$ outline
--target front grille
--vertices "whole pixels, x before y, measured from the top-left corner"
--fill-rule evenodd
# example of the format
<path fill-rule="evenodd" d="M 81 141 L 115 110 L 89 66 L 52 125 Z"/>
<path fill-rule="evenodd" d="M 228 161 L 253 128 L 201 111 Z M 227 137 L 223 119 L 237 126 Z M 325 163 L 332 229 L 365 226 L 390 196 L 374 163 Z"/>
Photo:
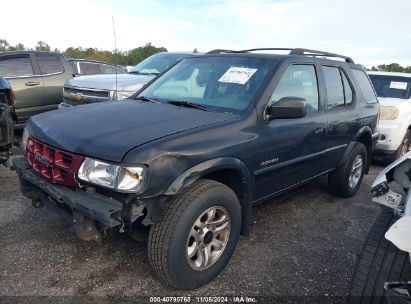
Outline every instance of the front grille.
<path fill-rule="evenodd" d="M 93 90 L 77 89 L 66 87 L 64 87 L 64 92 L 72 94 L 81 94 L 85 96 L 109 98 L 110 94 L 109 91 L 101 91 Z"/>
<path fill-rule="evenodd" d="M 73 154 L 50 146 L 30 137 L 27 143 L 27 148 L 25 154 L 28 161 L 32 168 L 39 173 L 46 179 L 52 182 L 69 186 L 78 186 L 75 176 L 84 159 L 83 156 Z"/>

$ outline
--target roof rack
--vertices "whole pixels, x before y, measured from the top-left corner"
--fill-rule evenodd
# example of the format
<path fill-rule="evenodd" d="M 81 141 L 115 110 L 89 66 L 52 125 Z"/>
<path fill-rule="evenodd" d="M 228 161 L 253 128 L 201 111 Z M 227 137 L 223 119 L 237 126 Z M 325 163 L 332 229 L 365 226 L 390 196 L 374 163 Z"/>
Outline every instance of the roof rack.
<path fill-rule="evenodd" d="M 333 53 L 326 52 L 301 48 L 256 48 L 254 49 L 249 49 L 237 51 L 220 49 L 213 50 L 207 53 L 207 54 L 230 53 L 242 53 L 256 51 L 290 51 L 289 55 L 301 55 L 317 57 L 326 57 L 341 58 L 345 60 L 346 62 L 350 63 L 354 63 L 353 59 L 349 57 Z"/>

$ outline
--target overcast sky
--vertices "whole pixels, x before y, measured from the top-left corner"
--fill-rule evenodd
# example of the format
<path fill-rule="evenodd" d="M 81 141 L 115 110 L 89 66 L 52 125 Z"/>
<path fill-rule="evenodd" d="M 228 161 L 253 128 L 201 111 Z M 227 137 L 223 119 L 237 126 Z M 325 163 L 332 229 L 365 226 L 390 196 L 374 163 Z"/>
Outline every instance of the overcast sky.
<path fill-rule="evenodd" d="M 157 46 L 164 46 L 170 51 L 190 51 L 196 48 L 200 51 L 206 51 L 217 48 L 238 49 L 261 47 L 303 47 L 339 53 L 350 56 L 357 62 L 369 67 L 383 63 L 397 62 L 402 65 L 411 65 L 411 28 L 410 24 L 411 0 L 285 0 L 281 1 L 271 0 L 184 0 L 180 1 L 138 0 L 73 0 L 69 1 L 45 0 L 12 0 L 2 4 L 2 15 L 0 19 L 0 39 L 6 39 L 11 44 L 23 43 L 26 47 L 33 47 L 41 39 L 53 47 L 62 50 L 70 46 L 93 47 L 108 50 L 114 50 L 112 19 L 114 16 L 117 35 L 117 47 L 122 51 L 132 49 L 150 42 Z"/>

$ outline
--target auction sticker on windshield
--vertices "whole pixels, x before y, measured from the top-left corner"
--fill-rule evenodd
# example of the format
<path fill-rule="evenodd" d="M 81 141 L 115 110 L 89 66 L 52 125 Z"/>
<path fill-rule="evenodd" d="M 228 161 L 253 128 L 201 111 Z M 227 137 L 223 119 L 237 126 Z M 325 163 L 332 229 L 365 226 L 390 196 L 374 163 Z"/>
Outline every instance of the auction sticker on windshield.
<path fill-rule="evenodd" d="M 257 69 L 248 68 L 240 67 L 230 67 L 221 77 L 218 81 L 221 82 L 232 83 L 241 84 L 245 84 L 253 75 L 257 70 Z"/>
<path fill-rule="evenodd" d="M 390 88 L 394 89 L 405 90 L 407 89 L 407 82 L 399 82 L 391 81 L 390 86 Z"/>

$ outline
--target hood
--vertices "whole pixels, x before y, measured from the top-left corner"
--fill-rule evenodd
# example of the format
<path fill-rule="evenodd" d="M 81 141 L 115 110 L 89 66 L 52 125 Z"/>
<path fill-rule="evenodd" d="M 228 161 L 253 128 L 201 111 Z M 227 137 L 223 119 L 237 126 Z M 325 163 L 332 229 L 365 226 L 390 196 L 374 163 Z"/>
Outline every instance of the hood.
<path fill-rule="evenodd" d="M 409 99 L 394 98 L 386 97 L 378 97 L 378 102 L 379 100 L 380 105 L 385 106 L 389 106 L 400 107 L 406 104 L 409 105 L 411 102 Z"/>
<path fill-rule="evenodd" d="M 92 75 L 75 77 L 70 79 L 66 81 L 64 86 L 83 88 L 97 89 L 106 90 L 116 90 L 116 74 L 99 74 L 97 75 Z M 135 85 L 135 87 L 139 88 L 146 83 L 151 80 L 155 76 L 144 75 L 122 74 L 117 74 L 117 90 L 121 91 L 125 88 L 129 87 L 132 89 Z"/>
<path fill-rule="evenodd" d="M 154 104 L 146 102 L 128 100 L 124 101 L 85 105 L 80 107 L 71 107 L 40 114 L 30 118 L 27 127 L 31 136 L 54 147 L 70 152 L 100 159 L 116 162 L 121 162 L 125 154 L 131 149 L 157 139 L 188 130 L 224 121 L 232 118 L 233 114 L 211 112 L 174 106 L 169 104 Z"/>

